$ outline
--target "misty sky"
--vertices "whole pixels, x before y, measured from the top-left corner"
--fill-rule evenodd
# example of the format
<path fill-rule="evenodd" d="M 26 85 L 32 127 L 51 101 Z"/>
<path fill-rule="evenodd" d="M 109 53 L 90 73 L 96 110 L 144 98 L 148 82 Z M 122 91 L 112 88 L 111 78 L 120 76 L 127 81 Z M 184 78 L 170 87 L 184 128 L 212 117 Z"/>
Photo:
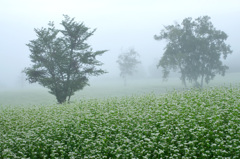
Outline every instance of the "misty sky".
<path fill-rule="evenodd" d="M 163 41 L 160 42 L 153 39 L 154 35 L 159 33 L 164 25 L 170 25 L 176 22 L 180 23 L 184 18 L 191 17 L 195 19 L 200 16 L 208 15 L 216 28 L 226 32 L 229 36 L 227 43 L 232 46 L 233 54 L 228 57 L 228 63 L 234 63 L 239 64 L 240 54 L 240 23 L 239 19 L 240 13 L 240 0 L 145 0 L 0 0 L 0 22 L 1 26 L 0 33 L 0 86 L 13 85 L 19 80 L 22 70 L 30 65 L 30 61 L 29 57 L 30 53 L 26 45 L 31 40 L 36 38 L 34 28 L 46 27 L 49 21 L 54 21 L 57 28 L 63 18 L 62 14 L 66 14 L 71 17 L 75 17 L 75 21 L 83 22 L 88 27 L 97 29 L 94 35 L 90 37 L 89 42 L 92 46 L 93 50 L 109 50 L 100 60 L 106 64 L 103 66 L 109 73 L 109 75 L 117 76 L 119 72 L 116 62 L 118 55 L 129 48 L 134 48 L 140 54 L 143 67 L 146 72 L 150 66 L 157 60 L 161 58 L 165 42 Z"/>

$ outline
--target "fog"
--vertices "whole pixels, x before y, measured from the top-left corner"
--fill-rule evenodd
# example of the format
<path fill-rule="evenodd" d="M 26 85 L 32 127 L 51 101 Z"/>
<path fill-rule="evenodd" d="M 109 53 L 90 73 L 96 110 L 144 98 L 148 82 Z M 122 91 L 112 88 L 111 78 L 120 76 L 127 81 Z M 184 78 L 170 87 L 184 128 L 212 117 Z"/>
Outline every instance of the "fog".
<path fill-rule="evenodd" d="M 238 71 L 240 67 L 239 58 L 240 60 L 240 47 L 239 43 L 240 39 L 240 23 L 239 19 L 240 11 L 240 0 L 180 0 L 169 0 L 167 1 L 159 0 L 90 0 L 86 1 L 82 0 L 70 0 L 66 1 L 62 0 L 1 0 L 0 5 L 1 18 L 0 41 L 0 88 L 7 88 L 16 87 L 20 86 L 24 78 L 21 72 L 24 68 L 30 66 L 31 63 L 29 58 L 30 52 L 26 45 L 31 40 L 36 39 L 34 28 L 46 27 L 49 21 L 54 21 L 57 27 L 63 18 L 62 14 L 66 14 L 71 17 L 75 17 L 75 21 L 84 22 L 85 26 L 98 29 L 88 41 L 94 50 L 110 50 L 103 55 L 104 56 L 97 58 L 105 64 L 101 67 L 110 73 L 103 75 L 98 79 L 115 78 L 119 77 L 119 70 L 116 61 L 119 54 L 123 51 L 129 48 L 133 48 L 140 54 L 141 66 L 140 74 L 147 78 L 154 77 L 162 78 L 153 73 L 158 61 L 162 56 L 164 47 L 166 43 L 163 41 L 155 41 L 153 35 L 158 34 L 164 25 L 170 25 L 176 22 L 180 23 L 185 18 L 190 17 L 195 18 L 206 15 L 211 16 L 211 21 L 216 28 L 225 32 L 229 36 L 226 43 L 230 45 L 233 52 L 224 63 L 231 67 L 229 71 Z"/>

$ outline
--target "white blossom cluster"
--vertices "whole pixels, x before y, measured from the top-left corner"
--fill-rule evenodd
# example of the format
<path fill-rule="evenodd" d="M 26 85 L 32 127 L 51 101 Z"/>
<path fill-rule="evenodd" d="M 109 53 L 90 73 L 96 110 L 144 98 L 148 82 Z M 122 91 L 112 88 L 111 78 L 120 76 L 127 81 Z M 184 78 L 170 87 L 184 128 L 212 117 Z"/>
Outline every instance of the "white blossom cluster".
<path fill-rule="evenodd" d="M 182 158 L 240 158 L 240 86 L 214 88 L 203 90 L 193 90 L 181 92 L 174 92 L 159 96 L 153 94 L 142 96 L 137 96 L 118 98 L 83 100 L 77 103 L 61 105 L 39 106 L 11 108 L 0 107 L 0 159 L 9 158 L 91 158 Z"/>

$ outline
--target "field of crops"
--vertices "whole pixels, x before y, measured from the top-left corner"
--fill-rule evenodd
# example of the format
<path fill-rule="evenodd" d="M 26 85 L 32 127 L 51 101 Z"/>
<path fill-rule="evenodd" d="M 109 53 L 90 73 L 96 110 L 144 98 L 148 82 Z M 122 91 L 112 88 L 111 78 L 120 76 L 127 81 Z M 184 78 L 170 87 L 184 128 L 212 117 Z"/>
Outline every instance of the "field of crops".
<path fill-rule="evenodd" d="M 140 96 L 82 100 L 77 103 L 62 105 L 34 106 L 30 107 L 15 107 L 7 108 L 0 105 L 0 158 L 89 158 L 236 158 L 240 158 L 240 85 L 235 85 L 230 87 L 225 87 L 209 88 L 205 90 L 192 90 L 180 92 L 173 92 L 160 96 L 152 94 Z"/>

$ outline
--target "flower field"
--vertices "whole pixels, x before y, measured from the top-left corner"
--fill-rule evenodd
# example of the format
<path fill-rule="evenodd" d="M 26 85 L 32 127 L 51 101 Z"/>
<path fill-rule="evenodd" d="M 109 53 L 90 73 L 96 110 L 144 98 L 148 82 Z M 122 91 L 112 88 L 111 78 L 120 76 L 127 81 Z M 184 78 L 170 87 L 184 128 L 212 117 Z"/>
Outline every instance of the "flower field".
<path fill-rule="evenodd" d="M 201 90 L 192 90 L 181 92 L 173 92 L 160 96 L 154 94 L 117 98 L 95 99 L 82 100 L 76 103 L 61 105 L 38 106 L 24 107 L 0 107 L 0 159 L 11 158 L 94 158 L 236 158 L 240 158 L 240 85 L 228 87 L 218 87 Z"/>

